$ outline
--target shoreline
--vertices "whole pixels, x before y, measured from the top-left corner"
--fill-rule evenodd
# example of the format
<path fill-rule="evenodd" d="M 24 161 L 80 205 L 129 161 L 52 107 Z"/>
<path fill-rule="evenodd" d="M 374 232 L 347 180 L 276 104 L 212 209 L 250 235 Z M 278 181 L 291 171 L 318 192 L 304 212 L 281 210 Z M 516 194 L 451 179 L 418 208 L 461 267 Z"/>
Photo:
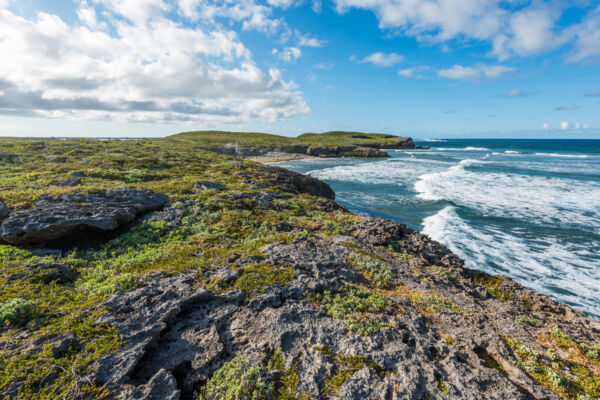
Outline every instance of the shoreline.
<path fill-rule="evenodd" d="M 279 162 L 295 160 L 310 159 L 320 158 L 319 157 L 311 156 L 306 154 L 296 153 L 289 153 L 276 152 L 270 153 L 260 156 L 256 156 L 242 157 L 241 158 L 248 161 L 252 161 L 262 163 Z"/>

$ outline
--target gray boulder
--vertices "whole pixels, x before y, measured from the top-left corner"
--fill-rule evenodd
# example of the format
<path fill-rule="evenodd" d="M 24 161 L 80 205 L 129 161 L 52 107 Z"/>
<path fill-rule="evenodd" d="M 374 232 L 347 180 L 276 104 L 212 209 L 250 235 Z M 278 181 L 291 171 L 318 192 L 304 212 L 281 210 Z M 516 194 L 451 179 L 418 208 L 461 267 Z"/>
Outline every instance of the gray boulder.
<path fill-rule="evenodd" d="M 342 156 L 351 157 L 389 157 L 389 154 L 383 151 L 374 148 L 368 147 L 358 147 L 352 150 L 348 151 L 341 154 Z"/>
<path fill-rule="evenodd" d="M 125 188 L 103 190 L 96 193 L 81 193 L 65 194 L 58 196 L 42 196 L 32 209 L 14 212 L 2 222 L 1 231 L 1 238 L 10 244 L 17 245 L 34 245 L 57 240 L 87 231 L 110 231 L 134 220 L 137 215 L 150 211 L 161 209 L 168 200 L 166 195 L 155 193 L 149 190 Z"/>
<path fill-rule="evenodd" d="M 9 212 L 8 207 L 4 204 L 0 203 L 0 222 L 6 218 L 7 217 L 8 217 Z"/>
<path fill-rule="evenodd" d="M 198 181 L 194 183 L 194 188 L 201 190 L 215 190 L 219 191 L 226 190 L 227 188 L 219 183 L 206 181 Z"/>

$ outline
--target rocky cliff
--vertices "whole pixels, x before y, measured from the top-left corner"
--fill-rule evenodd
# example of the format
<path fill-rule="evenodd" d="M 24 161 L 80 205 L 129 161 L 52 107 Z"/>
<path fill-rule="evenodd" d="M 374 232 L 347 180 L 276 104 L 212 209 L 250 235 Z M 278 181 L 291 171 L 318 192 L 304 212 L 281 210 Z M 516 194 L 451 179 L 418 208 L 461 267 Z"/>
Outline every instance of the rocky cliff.
<path fill-rule="evenodd" d="M 305 155 L 321 157 L 389 157 L 389 154 L 380 149 L 414 149 L 415 145 L 411 138 L 405 138 L 390 142 L 362 142 L 354 144 L 336 145 L 284 144 L 260 145 L 253 145 L 230 143 L 224 145 L 208 146 L 211 151 L 243 158 L 250 157 L 259 157 L 271 154 L 286 154 Z"/>
<path fill-rule="evenodd" d="M 39 153 L 27 153 L 27 145 L 17 144 L 10 149 L 21 154 L 22 163 L 0 165 L 6 171 L 0 214 L 2 221 L 0 313 L 4 328 L 0 333 L 0 392 L 3 399 L 330 399 L 597 399 L 600 395 L 600 323 L 571 308 L 532 291 L 507 278 L 465 268 L 462 261 L 441 244 L 396 222 L 353 214 L 334 201 L 335 195 L 326 183 L 276 167 L 268 167 L 186 147 L 151 143 L 76 143 L 77 151 L 60 142 L 51 142 Z M 60 186 L 51 182 L 62 182 L 74 174 L 82 181 L 76 186 Z M 66 157 L 59 164 L 53 155 Z"/>

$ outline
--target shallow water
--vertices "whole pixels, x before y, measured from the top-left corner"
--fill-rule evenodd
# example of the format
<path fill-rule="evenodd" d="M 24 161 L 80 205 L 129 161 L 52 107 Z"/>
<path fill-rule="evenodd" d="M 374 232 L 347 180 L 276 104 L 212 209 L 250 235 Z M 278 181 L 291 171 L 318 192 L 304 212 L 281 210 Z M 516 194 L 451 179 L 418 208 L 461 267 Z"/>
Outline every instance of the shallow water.
<path fill-rule="evenodd" d="M 466 261 L 467 266 L 488 272 L 507 275 L 525 285 L 600 319 L 600 140 L 448 140 L 419 143 L 430 146 L 430 150 L 390 150 L 390 159 L 311 159 L 282 162 L 274 164 L 325 180 L 335 190 L 338 201 L 354 211 L 398 221 L 420 231 L 445 244 Z"/>

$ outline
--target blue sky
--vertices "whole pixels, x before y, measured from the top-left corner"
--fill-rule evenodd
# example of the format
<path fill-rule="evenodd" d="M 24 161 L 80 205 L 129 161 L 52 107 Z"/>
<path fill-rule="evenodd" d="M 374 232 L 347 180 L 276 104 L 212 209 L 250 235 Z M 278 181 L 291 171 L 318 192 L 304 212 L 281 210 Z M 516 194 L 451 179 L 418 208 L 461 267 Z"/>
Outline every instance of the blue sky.
<path fill-rule="evenodd" d="M 0 136 L 163 136 L 181 131 L 211 129 L 259 131 L 290 135 L 331 130 L 353 130 L 393 133 L 421 138 L 478 137 L 600 138 L 600 5 L 599 1 L 455 0 L 107 0 L 0 0 Z"/>

